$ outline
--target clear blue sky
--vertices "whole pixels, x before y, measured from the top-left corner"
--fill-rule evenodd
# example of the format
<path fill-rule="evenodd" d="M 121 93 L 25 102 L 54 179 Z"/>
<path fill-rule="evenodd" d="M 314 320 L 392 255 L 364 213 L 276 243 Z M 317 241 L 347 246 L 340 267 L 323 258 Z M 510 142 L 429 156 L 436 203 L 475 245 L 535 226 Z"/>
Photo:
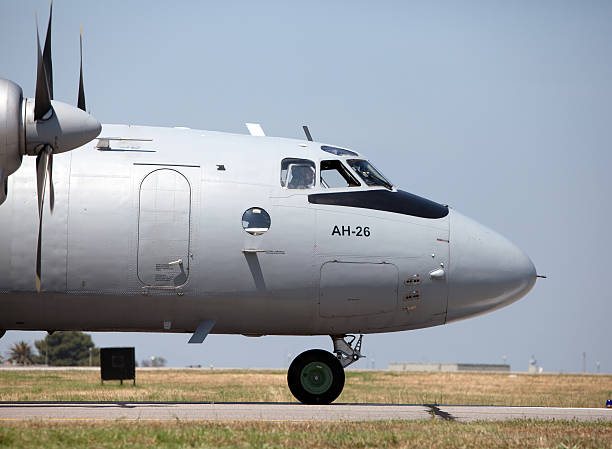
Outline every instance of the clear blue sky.
<path fill-rule="evenodd" d="M 608 1 L 352 2 L 175 2 L 77 1 L 55 0 L 53 48 L 55 98 L 76 104 L 78 80 L 78 29 L 84 24 L 84 64 L 87 105 L 101 122 L 177 126 L 245 133 L 244 122 L 260 122 L 268 135 L 302 138 L 301 124 L 308 124 L 315 139 L 358 149 L 366 153 L 391 180 L 402 188 L 449 205 L 505 235 L 529 254 L 540 273 L 547 274 L 526 298 L 497 312 L 455 324 L 423 330 L 365 337 L 364 351 L 369 357 L 354 367 L 385 367 L 389 361 L 499 362 L 505 354 L 515 370 L 525 370 L 533 353 L 546 371 L 581 371 L 582 351 L 586 351 L 589 372 L 599 359 L 602 372 L 612 372 L 612 300 L 609 263 L 612 249 L 610 204 L 612 155 L 612 3 Z M 191 364 L 251 367 L 279 367 L 287 364 L 287 354 L 314 347 L 332 348 L 328 337 L 272 337 L 210 336 L 203 345 L 186 345 L 187 335 L 94 333 L 96 345 L 136 345 L 138 360 L 160 354 L 176 367 Z M 0 6 L 0 75 L 21 84 L 26 96 L 34 96 L 36 60 L 34 13 L 37 9 L 44 37 L 49 3 L 42 1 L 3 2 Z M 0 353 L 18 339 L 32 340 L 45 334 L 9 332 L 0 342 Z"/>

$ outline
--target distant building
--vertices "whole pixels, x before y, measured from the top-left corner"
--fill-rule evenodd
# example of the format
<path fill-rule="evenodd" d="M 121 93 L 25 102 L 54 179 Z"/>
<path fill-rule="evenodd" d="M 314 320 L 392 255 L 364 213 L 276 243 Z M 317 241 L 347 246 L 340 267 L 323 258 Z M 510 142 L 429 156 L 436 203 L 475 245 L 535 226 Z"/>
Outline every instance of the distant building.
<path fill-rule="evenodd" d="M 394 362 L 388 364 L 388 369 L 392 371 L 428 372 L 510 372 L 510 364 L 483 364 L 461 363 L 422 363 L 400 362 Z"/>

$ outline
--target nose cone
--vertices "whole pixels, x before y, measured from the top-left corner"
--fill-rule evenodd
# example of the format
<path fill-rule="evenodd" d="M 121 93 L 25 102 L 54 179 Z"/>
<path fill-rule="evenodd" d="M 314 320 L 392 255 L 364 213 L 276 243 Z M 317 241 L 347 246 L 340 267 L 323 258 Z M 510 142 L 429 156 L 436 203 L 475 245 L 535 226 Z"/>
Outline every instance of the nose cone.
<path fill-rule="evenodd" d="M 64 152 L 82 146 L 97 137 L 101 130 L 101 124 L 94 117 L 78 108 L 61 102 L 53 101 L 52 102 L 58 129 L 57 131 L 58 143 L 56 152 Z"/>
<path fill-rule="evenodd" d="M 26 152 L 31 155 L 36 155 L 41 145 L 51 144 L 55 153 L 62 153 L 83 146 L 98 136 L 101 130 L 101 124 L 91 115 L 73 106 L 57 101 L 51 100 L 53 112 L 48 119 L 34 121 L 34 103 L 33 99 L 27 99 L 26 112 Z"/>
<path fill-rule="evenodd" d="M 454 321 L 494 310 L 515 302 L 530 291 L 536 280 L 536 270 L 529 257 L 507 239 L 474 221 L 452 210 L 450 218 L 450 267 L 448 279 L 449 290 L 447 322 Z"/>

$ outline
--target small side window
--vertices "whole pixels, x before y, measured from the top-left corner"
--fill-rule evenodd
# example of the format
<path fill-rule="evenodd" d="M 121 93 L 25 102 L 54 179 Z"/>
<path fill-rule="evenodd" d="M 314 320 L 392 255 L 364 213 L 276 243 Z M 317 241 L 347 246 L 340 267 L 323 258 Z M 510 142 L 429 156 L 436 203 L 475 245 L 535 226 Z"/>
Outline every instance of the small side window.
<path fill-rule="evenodd" d="M 244 211 L 242 218 L 242 225 L 244 230 L 251 235 L 260 235 L 268 231 L 271 225 L 271 220 L 269 214 L 262 208 L 254 207 Z"/>
<path fill-rule="evenodd" d="M 356 187 L 361 185 L 342 163 L 340 160 L 327 160 L 325 161 L 321 161 L 321 186 L 329 188 Z"/>
<path fill-rule="evenodd" d="M 280 177 L 281 186 L 291 189 L 309 189 L 315 187 L 315 176 L 316 170 L 314 162 L 304 159 L 290 158 L 282 159 L 281 166 L 281 179 Z"/>

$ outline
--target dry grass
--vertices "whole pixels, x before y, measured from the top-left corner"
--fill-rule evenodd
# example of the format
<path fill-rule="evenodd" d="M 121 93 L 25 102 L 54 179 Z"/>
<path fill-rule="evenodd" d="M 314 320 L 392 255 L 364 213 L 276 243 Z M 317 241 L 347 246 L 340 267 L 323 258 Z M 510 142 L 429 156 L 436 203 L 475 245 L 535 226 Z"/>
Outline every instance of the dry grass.
<path fill-rule="evenodd" d="M 0 401 L 169 401 L 258 402 L 295 402 L 288 389 L 285 371 L 195 370 L 137 370 L 137 384 L 134 388 L 129 382 L 122 386 L 117 382 L 107 382 L 101 385 L 98 371 L 53 371 L 30 370 L 26 371 L 0 371 Z M 366 403 L 452 404 L 581 407 L 604 407 L 606 399 L 612 398 L 612 375 L 517 375 L 482 373 L 404 373 L 381 371 L 347 371 L 346 387 L 337 402 Z"/>
<path fill-rule="evenodd" d="M 48 423 L 37 421 L 0 424 L 0 447 L 23 448 L 148 448 L 152 447 L 175 448 L 281 448 L 406 448 L 421 447 L 450 449 L 455 448 L 581 448 L 609 448 L 612 441 L 612 423 L 600 423 L 516 421 L 502 422 L 459 423 L 432 420 L 419 422 L 337 423 L 281 423 L 259 422 L 205 423 L 183 422 L 170 423 L 122 422 L 90 423 Z"/>
<path fill-rule="evenodd" d="M 289 447 L 302 448 L 406 448 L 410 447 L 453 448 L 523 447 L 530 448 L 609 448 L 612 442 L 612 423 L 544 422 L 526 420 L 470 423 L 450 422 L 433 419 L 428 421 L 351 423 L 347 422 L 282 423 L 276 422 L 90 422 L 48 422 L 42 421 L 0 422 L 0 447 L 55 448 L 107 447 L 222 448 L 246 447 L 265 448 Z M 286 373 L 282 371 L 137 370 L 137 386 L 110 381 L 101 386 L 98 371 L 53 371 L 29 370 L 25 371 L 0 371 L 0 400 L 5 401 L 206 401 L 285 402 L 294 401 L 286 385 Z M 469 373 L 400 373 L 377 371 L 348 371 L 346 387 L 338 402 L 479 404 L 602 407 L 612 395 L 612 376 L 554 375 L 521 375 Z"/>
<path fill-rule="evenodd" d="M 384 402 L 454 404 L 534 406 L 581 407 L 604 407 L 606 399 L 612 397 L 612 376 L 576 375 L 516 375 L 485 373 L 405 373 L 383 372 L 377 373 L 361 372 L 350 376 L 351 387 L 346 389 L 340 400 L 355 401 L 379 402 L 378 397 L 385 396 Z"/>

